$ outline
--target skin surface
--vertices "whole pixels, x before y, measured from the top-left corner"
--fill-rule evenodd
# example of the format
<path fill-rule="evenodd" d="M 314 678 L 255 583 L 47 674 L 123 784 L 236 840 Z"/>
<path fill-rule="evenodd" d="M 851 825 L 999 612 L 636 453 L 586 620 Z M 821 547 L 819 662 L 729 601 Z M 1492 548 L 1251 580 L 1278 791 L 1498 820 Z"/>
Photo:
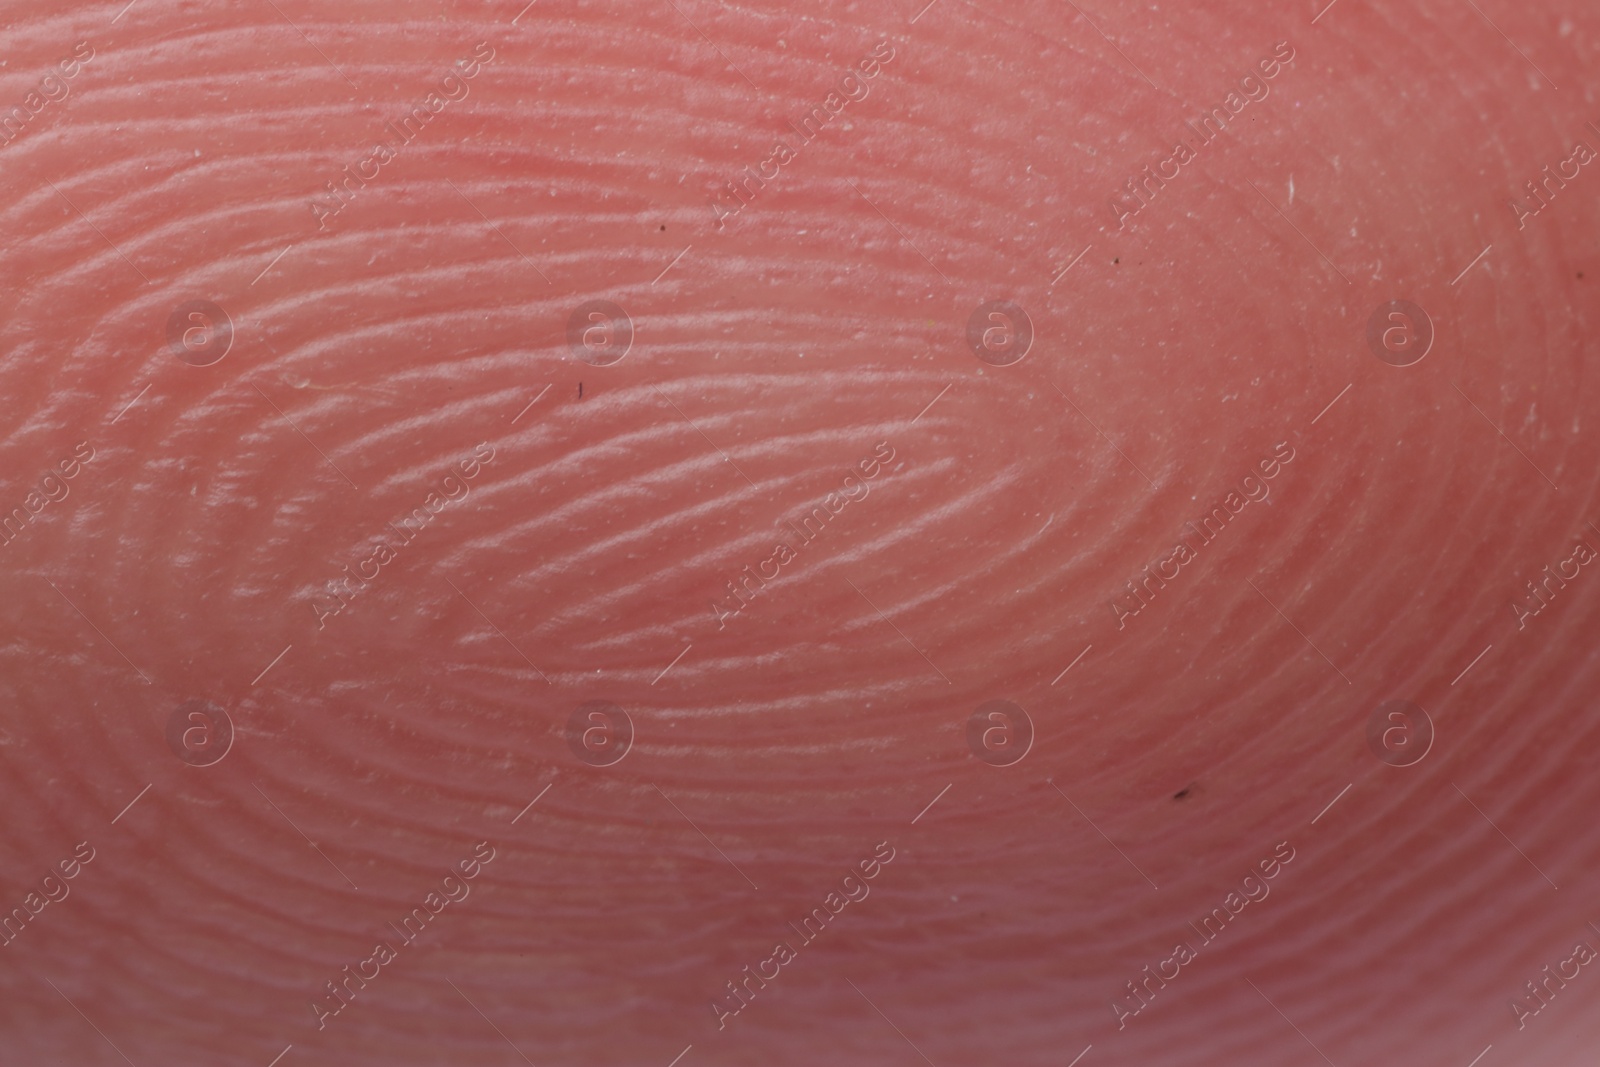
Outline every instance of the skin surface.
<path fill-rule="evenodd" d="M 485 1064 L 1579 1065 L 1600 1045 L 1600 870 L 1596 626 L 1596 252 L 1600 151 L 1600 16 L 1575 4 L 1102 5 L 769 6 L 279 2 L 260 5 L 10 5 L 0 108 L 26 108 L 1 145 L 0 394 L 5 397 L 0 578 L 0 909 L 23 908 L 0 947 L 0 1060 L 43 1065 Z M 593 300 L 621 308 L 609 339 L 568 325 Z M 1015 338 L 988 302 L 1024 308 L 1034 339 L 1019 362 Z M 1220 106 L 1229 126 L 1211 141 L 1185 124 Z M 1540 210 L 1524 185 L 1555 171 Z"/>

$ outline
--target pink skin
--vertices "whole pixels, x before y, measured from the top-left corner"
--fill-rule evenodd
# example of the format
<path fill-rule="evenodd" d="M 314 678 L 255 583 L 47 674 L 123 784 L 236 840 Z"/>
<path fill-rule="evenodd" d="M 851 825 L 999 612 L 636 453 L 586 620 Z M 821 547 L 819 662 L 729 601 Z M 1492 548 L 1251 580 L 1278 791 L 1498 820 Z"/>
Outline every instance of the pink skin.
<path fill-rule="evenodd" d="M 61 77 L 0 152 L 7 204 L 1 382 L 9 413 L 0 509 L 24 509 L 4 556 L 0 907 L 26 913 L 0 955 L 0 1030 L 9 1063 L 87 1064 L 314 1064 L 796 1064 L 1103 1065 L 1408 1064 L 1581 1064 L 1600 1041 L 1597 787 L 1595 401 L 1596 165 L 1597 14 L 1577 5 L 1107 6 L 776 7 L 364 4 L 283 3 L 280 11 L 145 4 L 22 13 L 2 108 Z M 969 318 L 990 300 L 1025 308 L 1035 339 L 1007 366 L 1009 319 L 977 318 L 988 361 L 967 345 Z M 1210 144 L 1184 124 L 1219 106 L 1230 127 Z M 592 300 L 620 305 L 627 324 L 573 313 Z"/>

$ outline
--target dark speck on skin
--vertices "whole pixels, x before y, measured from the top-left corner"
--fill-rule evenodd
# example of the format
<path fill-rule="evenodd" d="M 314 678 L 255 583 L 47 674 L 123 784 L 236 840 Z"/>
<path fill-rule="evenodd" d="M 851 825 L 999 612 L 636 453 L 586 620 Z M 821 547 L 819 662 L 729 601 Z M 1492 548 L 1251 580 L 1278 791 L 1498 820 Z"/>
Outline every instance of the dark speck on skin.
<path fill-rule="evenodd" d="M 1187 786 L 1173 795 L 1174 800 L 1180 800 L 1188 796 L 1193 787 L 1193 782 L 1191 785 Z"/>
<path fill-rule="evenodd" d="M 583 396 L 583 383 L 580 381 L 578 389 L 578 395 L 581 400 Z"/>

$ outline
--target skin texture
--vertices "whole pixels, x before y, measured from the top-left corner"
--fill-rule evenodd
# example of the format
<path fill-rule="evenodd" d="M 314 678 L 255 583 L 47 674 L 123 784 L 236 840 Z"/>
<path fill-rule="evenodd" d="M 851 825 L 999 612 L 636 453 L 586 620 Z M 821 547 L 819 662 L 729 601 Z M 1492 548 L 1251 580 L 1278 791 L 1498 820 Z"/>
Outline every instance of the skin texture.
<path fill-rule="evenodd" d="M 0 954 L 0 1030 L 9 1061 L 43 1064 L 889 1064 L 1462 1064 L 1579 1064 L 1600 1041 L 1600 981 L 1575 946 L 1600 948 L 1596 679 L 1595 474 L 1596 170 L 1573 147 L 1600 149 L 1596 16 L 1572 4 L 1115 7 L 939 1 L 930 7 L 355 3 L 275 6 L 11 6 L 1 105 L 28 108 L 0 155 L 4 210 L 1 508 L 25 510 L 0 552 L 0 907 L 26 913 Z M 990 300 L 1024 307 L 1035 337 L 1024 359 L 998 367 L 968 346 L 969 320 Z M 627 312 L 633 344 L 608 366 L 568 334 L 574 311 L 596 299 Z M 1406 367 L 1421 319 L 1387 317 L 1397 299 L 1427 314 L 1432 346 Z M 1211 144 L 1184 124 L 1219 106 L 1231 123 Z M 1524 183 L 1566 165 L 1538 213 Z M 418 133 L 388 131 L 419 106 Z"/>

